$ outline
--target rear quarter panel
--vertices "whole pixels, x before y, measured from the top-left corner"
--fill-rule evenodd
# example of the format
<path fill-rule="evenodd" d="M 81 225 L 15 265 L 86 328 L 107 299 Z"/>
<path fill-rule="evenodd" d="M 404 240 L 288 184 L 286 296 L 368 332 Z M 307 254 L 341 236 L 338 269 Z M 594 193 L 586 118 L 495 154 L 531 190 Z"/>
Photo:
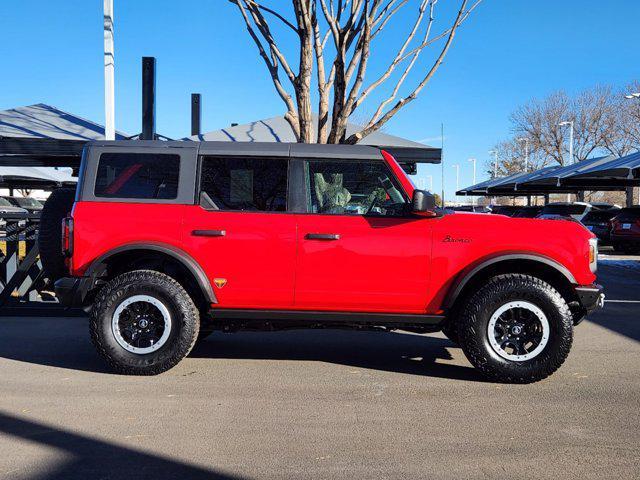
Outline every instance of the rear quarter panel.
<path fill-rule="evenodd" d="M 74 245 L 72 261 L 72 275 L 82 275 L 96 258 L 120 246 L 139 243 L 159 243 L 181 248 L 181 228 L 185 205 L 105 202 L 79 202 L 75 203 L 72 214 L 74 221 Z"/>

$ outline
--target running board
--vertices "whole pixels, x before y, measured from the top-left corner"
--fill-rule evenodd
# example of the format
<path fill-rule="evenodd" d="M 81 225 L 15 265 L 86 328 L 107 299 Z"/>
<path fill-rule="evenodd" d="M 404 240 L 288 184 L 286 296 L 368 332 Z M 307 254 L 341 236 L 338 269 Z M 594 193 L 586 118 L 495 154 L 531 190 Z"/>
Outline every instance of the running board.
<path fill-rule="evenodd" d="M 440 325 L 445 319 L 445 315 L 403 314 L 392 314 L 357 312 L 311 311 L 295 310 L 267 310 L 245 309 L 230 309 L 214 308 L 209 310 L 210 315 L 215 319 L 234 320 L 292 321 L 303 321 L 311 323 L 349 324 L 356 323 L 379 325 L 397 324 L 410 325 Z"/>

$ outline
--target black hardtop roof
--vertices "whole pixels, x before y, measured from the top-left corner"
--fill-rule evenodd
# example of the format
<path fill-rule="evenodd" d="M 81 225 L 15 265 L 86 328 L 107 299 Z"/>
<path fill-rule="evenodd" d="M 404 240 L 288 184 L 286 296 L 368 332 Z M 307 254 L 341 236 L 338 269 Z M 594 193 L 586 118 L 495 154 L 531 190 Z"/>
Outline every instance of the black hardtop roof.
<path fill-rule="evenodd" d="M 205 141 L 198 142 L 188 141 L 124 140 L 122 141 L 93 141 L 86 144 L 89 148 L 102 147 L 130 149 L 135 148 L 161 148 L 170 150 L 177 148 L 198 149 L 198 153 L 202 155 L 264 156 L 279 156 L 313 158 L 370 159 L 382 160 L 381 148 L 361 145 L 304 144 L 299 143 L 247 142 Z"/>

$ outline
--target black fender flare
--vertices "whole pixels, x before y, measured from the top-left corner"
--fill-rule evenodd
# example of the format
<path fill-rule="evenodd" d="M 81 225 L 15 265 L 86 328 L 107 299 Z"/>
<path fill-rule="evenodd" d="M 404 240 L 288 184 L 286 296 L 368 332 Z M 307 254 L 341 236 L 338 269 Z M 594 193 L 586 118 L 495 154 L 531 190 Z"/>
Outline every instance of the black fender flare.
<path fill-rule="evenodd" d="M 86 271 L 85 276 L 96 278 L 102 274 L 106 261 L 110 258 L 118 254 L 129 251 L 140 250 L 149 250 L 162 253 L 171 257 L 180 263 L 192 274 L 196 281 L 206 300 L 210 303 L 218 303 L 211 284 L 205 272 L 195 259 L 183 250 L 171 245 L 159 243 L 132 243 L 117 247 L 101 255 L 92 262 Z"/>
<path fill-rule="evenodd" d="M 577 284 L 576 280 L 572 273 L 563 265 L 556 261 L 543 255 L 527 253 L 509 253 L 495 255 L 488 258 L 484 258 L 465 269 L 460 273 L 449 289 L 445 299 L 444 306 L 447 310 L 451 308 L 464 288 L 475 275 L 484 269 L 499 262 L 517 260 L 525 260 L 538 262 L 554 269 L 572 284 Z"/>

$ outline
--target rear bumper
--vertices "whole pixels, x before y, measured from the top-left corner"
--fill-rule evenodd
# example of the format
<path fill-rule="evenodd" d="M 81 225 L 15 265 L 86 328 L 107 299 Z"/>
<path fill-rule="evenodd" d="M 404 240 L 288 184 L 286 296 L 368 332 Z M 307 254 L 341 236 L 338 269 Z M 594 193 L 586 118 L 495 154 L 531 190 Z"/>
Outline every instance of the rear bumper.
<path fill-rule="evenodd" d="M 575 290 L 577 294 L 580 305 L 585 310 L 587 314 L 604 305 L 604 300 L 605 296 L 603 292 L 603 286 L 596 284 L 581 286 L 576 287 Z"/>
<path fill-rule="evenodd" d="M 93 279 L 90 277 L 64 277 L 57 280 L 54 285 L 56 296 L 61 304 L 67 307 L 72 308 L 83 307 L 88 293 L 91 289 L 93 285 Z"/>
<path fill-rule="evenodd" d="M 617 243 L 622 244 L 626 244 L 636 246 L 640 245 L 640 235 L 630 234 L 621 234 L 611 233 L 610 236 L 611 241 Z"/>

